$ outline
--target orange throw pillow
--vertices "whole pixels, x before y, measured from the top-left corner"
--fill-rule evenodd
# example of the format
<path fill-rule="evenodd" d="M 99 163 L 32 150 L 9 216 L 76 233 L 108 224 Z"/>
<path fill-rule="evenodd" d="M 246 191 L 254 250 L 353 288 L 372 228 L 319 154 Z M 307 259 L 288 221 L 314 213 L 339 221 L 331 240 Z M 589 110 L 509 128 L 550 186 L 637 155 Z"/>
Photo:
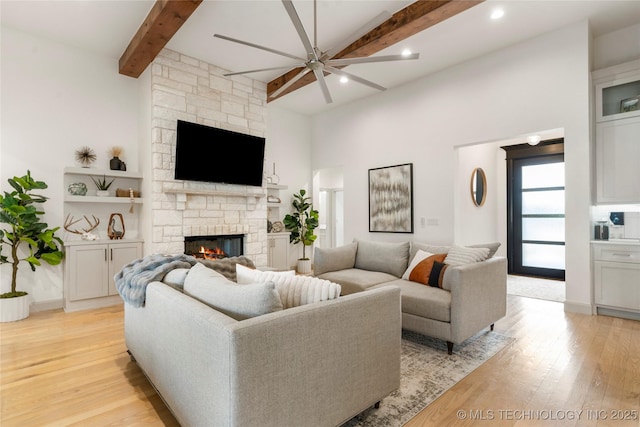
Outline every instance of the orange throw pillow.
<path fill-rule="evenodd" d="M 416 265 L 410 273 L 409 280 L 427 285 L 429 284 L 429 279 L 434 262 L 438 262 L 442 263 L 448 254 L 436 254 L 426 258 Z"/>

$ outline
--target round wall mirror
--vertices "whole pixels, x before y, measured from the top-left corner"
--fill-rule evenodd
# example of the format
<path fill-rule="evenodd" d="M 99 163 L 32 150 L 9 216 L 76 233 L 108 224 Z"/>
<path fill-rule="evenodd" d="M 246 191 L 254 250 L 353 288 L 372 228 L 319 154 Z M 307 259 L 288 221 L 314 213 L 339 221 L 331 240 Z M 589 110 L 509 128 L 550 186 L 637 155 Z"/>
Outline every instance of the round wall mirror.
<path fill-rule="evenodd" d="M 484 203 L 486 198 L 487 186 L 486 176 L 482 168 L 475 168 L 472 173 L 471 177 L 470 186 L 471 197 L 475 206 L 482 206 Z"/>

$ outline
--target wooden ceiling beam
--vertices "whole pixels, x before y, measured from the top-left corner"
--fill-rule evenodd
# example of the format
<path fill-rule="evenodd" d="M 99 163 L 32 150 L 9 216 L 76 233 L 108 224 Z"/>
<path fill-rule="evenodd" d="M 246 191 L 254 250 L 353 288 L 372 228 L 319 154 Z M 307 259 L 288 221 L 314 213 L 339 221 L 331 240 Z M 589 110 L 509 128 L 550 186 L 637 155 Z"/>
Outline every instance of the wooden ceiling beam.
<path fill-rule="evenodd" d="M 140 76 L 148 66 L 200 4 L 204 0 L 157 0 L 137 32 L 133 37 L 119 61 L 119 73 L 128 76 L 136 78 Z"/>
<path fill-rule="evenodd" d="M 485 1 L 483 0 L 419 0 L 394 14 L 390 19 L 389 19 L 357 40 L 337 54 L 332 58 L 368 57 L 451 17 Z M 295 68 L 269 82 L 267 86 L 268 102 L 290 93 L 315 81 L 315 73 L 308 73 L 277 97 L 270 97 L 274 92 L 298 74 L 304 68 Z"/>

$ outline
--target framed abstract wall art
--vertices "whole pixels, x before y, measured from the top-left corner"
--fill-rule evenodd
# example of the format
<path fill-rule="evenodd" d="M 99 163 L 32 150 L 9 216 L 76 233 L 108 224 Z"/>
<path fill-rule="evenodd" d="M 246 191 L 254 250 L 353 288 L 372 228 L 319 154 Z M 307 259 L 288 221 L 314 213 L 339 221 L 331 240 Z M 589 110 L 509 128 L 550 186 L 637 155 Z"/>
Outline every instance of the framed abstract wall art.
<path fill-rule="evenodd" d="M 413 233 L 413 163 L 369 169 L 369 232 Z"/>

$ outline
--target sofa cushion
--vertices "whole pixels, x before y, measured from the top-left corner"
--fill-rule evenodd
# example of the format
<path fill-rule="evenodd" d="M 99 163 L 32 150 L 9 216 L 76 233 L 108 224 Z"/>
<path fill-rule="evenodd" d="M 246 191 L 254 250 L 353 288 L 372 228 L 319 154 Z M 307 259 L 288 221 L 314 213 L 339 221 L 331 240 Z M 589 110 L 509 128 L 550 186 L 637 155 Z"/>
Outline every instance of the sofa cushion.
<path fill-rule="evenodd" d="M 323 279 L 339 284 L 341 287 L 341 295 L 346 295 L 366 290 L 378 284 L 399 279 L 395 276 L 390 274 L 377 271 L 372 271 L 356 269 L 346 269 L 344 270 L 324 273 L 316 277 Z"/>
<path fill-rule="evenodd" d="M 487 259 L 490 251 L 488 248 L 476 248 L 454 246 L 449 251 L 444 261 L 447 264 L 455 266 L 473 263 L 483 261 Z"/>
<path fill-rule="evenodd" d="M 316 247 L 314 250 L 314 273 L 317 275 L 327 272 L 353 268 L 355 264 L 357 246 L 358 248 L 357 242 L 352 242 L 354 243 L 334 248 L 320 248 Z"/>
<path fill-rule="evenodd" d="M 491 243 L 486 243 L 480 244 L 468 245 L 465 247 L 474 248 L 488 248 L 489 252 L 487 258 L 491 258 L 494 256 L 501 244 L 500 242 L 493 242 Z"/>
<path fill-rule="evenodd" d="M 386 286 L 399 286 L 401 289 L 401 296 L 402 312 L 413 315 L 445 322 L 451 322 L 451 292 L 435 287 L 430 287 L 416 282 L 408 281 L 403 279 L 399 279 L 388 283 L 380 284 L 374 287 L 375 288 Z"/>
<path fill-rule="evenodd" d="M 340 285 L 316 277 L 295 275 L 293 271 L 287 272 L 262 271 L 248 268 L 238 264 L 236 266 L 238 283 L 241 284 L 261 282 L 273 282 L 278 293 L 284 309 L 337 298 L 340 297 L 341 289 Z"/>
<path fill-rule="evenodd" d="M 190 270 L 185 280 L 184 287 L 184 293 L 237 320 L 258 316 L 264 314 L 284 310 L 273 282 L 248 284 L 240 286 L 226 278 L 219 273 L 197 262 Z"/>
<path fill-rule="evenodd" d="M 236 281 L 236 272 L 235 265 L 238 264 L 244 265 L 251 268 L 256 268 L 252 260 L 244 256 L 237 256 L 235 257 L 231 257 L 215 260 L 204 260 L 200 259 L 198 261 L 207 267 L 216 271 L 221 274 L 229 280 Z"/>
<path fill-rule="evenodd" d="M 409 259 L 409 250 L 410 242 L 396 243 L 365 241 L 357 241 L 358 245 L 354 267 L 358 269 L 388 273 L 393 275 L 397 278 L 401 277 L 407 268 Z"/>
<path fill-rule="evenodd" d="M 412 240 L 411 244 L 410 255 L 410 259 L 413 259 L 418 250 L 422 250 L 427 252 L 436 253 L 448 253 L 451 247 L 450 246 L 434 245 L 425 243 L 413 242 Z M 493 242 L 491 243 L 484 243 L 480 244 L 468 245 L 465 247 L 474 248 L 489 248 L 489 253 L 487 258 L 490 258 L 494 256 L 501 244 L 500 242 Z"/>
<path fill-rule="evenodd" d="M 166 274 L 162 280 L 166 284 L 171 286 L 174 288 L 182 291 L 186 277 L 190 269 L 186 268 L 177 268 L 172 270 L 171 270 Z"/>

